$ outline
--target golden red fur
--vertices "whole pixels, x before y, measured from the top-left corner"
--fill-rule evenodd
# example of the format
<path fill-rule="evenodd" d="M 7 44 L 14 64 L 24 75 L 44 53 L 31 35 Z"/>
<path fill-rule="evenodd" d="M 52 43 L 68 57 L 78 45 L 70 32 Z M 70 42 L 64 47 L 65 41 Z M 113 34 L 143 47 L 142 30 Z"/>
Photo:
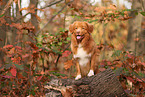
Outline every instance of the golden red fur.
<path fill-rule="evenodd" d="M 76 80 L 81 78 L 82 77 L 86 76 L 90 76 L 94 75 L 94 71 L 96 66 L 96 64 L 98 61 L 98 50 L 94 41 L 90 33 L 92 33 L 93 29 L 93 25 L 89 24 L 90 23 L 77 21 L 75 22 L 69 26 L 69 31 L 70 31 L 72 35 L 71 36 L 71 48 L 73 55 L 73 56 L 76 60 L 77 75 L 75 79 L 76 79 Z"/>

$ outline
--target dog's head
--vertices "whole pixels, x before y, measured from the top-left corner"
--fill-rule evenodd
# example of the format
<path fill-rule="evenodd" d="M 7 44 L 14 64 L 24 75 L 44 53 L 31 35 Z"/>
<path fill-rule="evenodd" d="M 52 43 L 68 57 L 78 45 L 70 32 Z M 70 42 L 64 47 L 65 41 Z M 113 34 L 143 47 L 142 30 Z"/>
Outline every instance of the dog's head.
<path fill-rule="evenodd" d="M 77 40 L 80 40 L 84 38 L 86 34 L 88 34 L 92 33 L 93 29 L 93 25 L 89 24 L 90 23 L 77 21 L 75 22 L 69 26 L 69 29 L 70 33 L 74 34 Z"/>

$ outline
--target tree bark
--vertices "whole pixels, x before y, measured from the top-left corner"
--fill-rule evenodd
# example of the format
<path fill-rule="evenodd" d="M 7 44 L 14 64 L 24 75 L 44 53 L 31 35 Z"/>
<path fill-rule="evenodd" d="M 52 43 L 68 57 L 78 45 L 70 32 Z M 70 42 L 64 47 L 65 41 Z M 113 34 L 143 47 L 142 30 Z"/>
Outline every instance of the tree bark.
<path fill-rule="evenodd" d="M 145 47 L 143 44 L 144 44 L 143 33 L 143 31 L 141 29 L 141 24 L 143 20 L 143 16 L 137 11 L 142 9 L 142 2 L 141 4 L 140 0 L 133 0 L 132 3 L 132 9 L 135 9 L 135 11 L 132 11 L 130 15 L 133 17 L 133 18 L 129 20 L 129 24 L 128 27 L 129 25 L 128 33 L 127 42 L 127 46 L 128 50 L 133 51 L 133 52 L 135 55 L 139 55 L 140 53 L 145 52 L 145 51 L 144 51 Z M 138 14 L 138 15 L 136 14 L 137 12 Z"/>
<path fill-rule="evenodd" d="M 35 11 L 34 13 L 31 13 L 31 20 L 30 20 L 35 27 L 35 29 L 34 33 L 38 31 L 39 30 L 39 26 L 37 18 L 37 9 L 36 9 L 38 4 L 38 0 L 30 0 L 30 9 L 32 6 L 36 6 L 34 7 Z"/>
<path fill-rule="evenodd" d="M 48 89 L 45 97 L 127 97 L 127 95 L 124 91 L 119 81 L 115 75 L 112 71 L 111 69 L 108 69 L 104 71 L 100 73 L 99 73 L 96 75 L 90 77 L 86 77 L 79 80 L 69 79 L 55 79 L 51 80 L 47 86 L 44 87 Z"/>
<path fill-rule="evenodd" d="M 2 48 L 7 42 L 8 44 L 7 38 L 6 38 L 8 33 L 10 32 L 10 27 L 6 25 L 4 24 L 6 23 L 2 24 L 0 26 L 0 48 Z M 9 24 L 10 24 L 10 20 L 11 22 L 10 18 L 6 18 L 9 17 L 10 17 L 10 7 L 5 11 L 7 12 L 4 12 L 2 19 L 4 16 L 4 18 L 3 22 L 5 19 L 5 22 Z M 0 49 L 0 64 L 5 64 L 4 58 L 4 54 Z M 1 10 L 0 11 L 1 14 L 4 9 L 6 5 L 9 1 L 10 0 L 4 0 L 6 1 L 2 1 L 4 2 L 0 7 L 0 9 L 3 9 Z"/>

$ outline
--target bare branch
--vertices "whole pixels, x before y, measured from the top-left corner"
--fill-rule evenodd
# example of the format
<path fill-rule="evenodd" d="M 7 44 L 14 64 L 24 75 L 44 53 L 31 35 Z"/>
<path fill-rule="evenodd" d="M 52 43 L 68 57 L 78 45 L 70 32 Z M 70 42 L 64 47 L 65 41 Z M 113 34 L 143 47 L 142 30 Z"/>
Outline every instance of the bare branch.
<path fill-rule="evenodd" d="M 38 31 L 37 31 L 35 35 L 37 36 L 49 23 L 60 13 L 64 10 L 66 6 L 70 4 L 72 1 L 73 3 L 73 0 L 71 1 L 61 8 L 57 13 L 57 14 L 54 15 L 43 27 L 44 28 L 42 28 Z"/>
<path fill-rule="evenodd" d="M 142 5 L 142 9 L 145 13 L 145 5 L 144 7 L 145 1 L 144 0 L 140 0 Z"/>
<path fill-rule="evenodd" d="M 25 18 L 28 14 L 32 14 L 28 12 L 29 13 L 27 13 L 23 16 L 22 16 L 16 20 L 15 19 L 15 23 L 21 19 Z"/>
<path fill-rule="evenodd" d="M 64 0 L 60 0 L 55 2 L 54 2 L 40 9 L 44 9 L 51 6 L 61 2 Z"/>
<path fill-rule="evenodd" d="M 0 15 L 3 15 L 10 6 L 13 1 L 14 0 L 9 0 L 8 3 L 7 3 L 2 11 L 2 13 Z"/>

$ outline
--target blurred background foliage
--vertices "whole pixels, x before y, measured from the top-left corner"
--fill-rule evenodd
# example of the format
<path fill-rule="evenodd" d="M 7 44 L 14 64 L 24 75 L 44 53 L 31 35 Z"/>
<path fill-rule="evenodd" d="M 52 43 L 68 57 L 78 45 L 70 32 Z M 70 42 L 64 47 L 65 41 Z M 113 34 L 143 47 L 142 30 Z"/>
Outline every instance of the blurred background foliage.
<path fill-rule="evenodd" d="M 0 0 L 0 83 L 0 96 L 19 96 L 23 95 L 26 96 L 30 95 L 33 96 L 41 96 L 45 95 L 45 91 L 44 86 L 52 77 L 65 78 L 74 78 L 75 74 L 75 65 L 74 65 L 70 48 L 70 34 L 68 30 L 69 25 L 75 21 L 85 21 L 90 23 L 94 25 L 94 30 L 92 35 L 97 45 L 101 50 L 100 56 L 99 71 L 103 71 L 108 68 L 110 68 L 114 71 L 121 83 L 124 89 L 129 96 L 141 97 L 145 96 L 145 42 L 144 38 L 145 36 L 145 0 Z"/>

